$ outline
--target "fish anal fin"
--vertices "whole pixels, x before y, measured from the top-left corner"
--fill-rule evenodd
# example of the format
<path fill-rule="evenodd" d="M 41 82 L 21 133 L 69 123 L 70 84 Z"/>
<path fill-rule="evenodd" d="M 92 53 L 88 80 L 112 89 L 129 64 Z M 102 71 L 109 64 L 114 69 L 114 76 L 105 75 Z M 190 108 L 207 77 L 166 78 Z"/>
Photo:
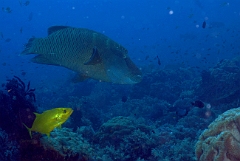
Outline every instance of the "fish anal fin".
<path fill-rule="evenodd" d="M 55 65 L 59 66 L 60 65 L 56 63 L 50 59 L 45 57 L 44 55 L 38 55 L 31 59 L 32 62 L 42 64 Z"/>
<path fill-rule="evenodd" d="M 23 124 L 27 129 L 32 140 L 31 128 L 28 128 L 23 122 Z"/>
<path fill-rule="evenodd" d="M 101 58 L 98 52 L 97 47 L 94 47 L 93 50 L 93 52 L 89 60 L 85 63 L 83 64 L 86 65 L 95 65 L 102 62 Z"/>
<path fill-rule="evenodd" d="M 69 28 L 69 26 L 52 26 L 48 28 L 48 35 L 49 35 L 57 31 L 64 29 Z"/>
<path fill-rule="evenodd" d="M 73 83 L 76 83 L 81 82 L 89 78 L 88 76 L 81 74 L 77 73 L 73 79 L 72 80 Z"/>
<path fill-rule="evenodd" d="M 50 132 L 45 134 L 47 135 L 48 139 L 50 136 Z"/>

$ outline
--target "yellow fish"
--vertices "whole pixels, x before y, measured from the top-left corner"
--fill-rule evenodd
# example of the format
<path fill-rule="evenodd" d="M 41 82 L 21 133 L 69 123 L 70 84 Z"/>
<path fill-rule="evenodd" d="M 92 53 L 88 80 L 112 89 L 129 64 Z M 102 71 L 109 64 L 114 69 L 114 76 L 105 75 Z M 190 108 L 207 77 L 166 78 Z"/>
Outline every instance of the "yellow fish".
<path fill-rule="evenodd" d="M 53 108 L 55 109 L 48 110 L 43 112 L 42 114 L 34 113 L 36 116 L 36 117 L 31 128 L 28 128 L 24 123 L 24 126 L 28 129 L 31 139 L 32 137 L 32 136 L 31 132 L 33 131 L 38 132 L 42 134 L 46 134 L 49 137 L 52 130 L 57 127 L 61 127 L 61 126 L 69 117 L 72 113 L 74 111 L 70 108 Z"/>
<path fill-rule="evenodd" d="M 24 51 L 20 54 L 37 54 L 32 60 L 33 62 L 43 64 L 62 66 L 74 71 L 77 73 L 74 82 L 82 81 L 88 78 L 92 78 L 101 81 L 111 82 L 121 84 L 132 84 L 140 82 L 142 80 L 142 76 L 141 72 L 128 56 L 128 51 L 121 45 L 104 35 L 95 31 L 83 28 L 75 28 L 67 26 L 53 26 L 48 29 L 48 36 L 44 38 L 31 38 L 26 45 Z"/>

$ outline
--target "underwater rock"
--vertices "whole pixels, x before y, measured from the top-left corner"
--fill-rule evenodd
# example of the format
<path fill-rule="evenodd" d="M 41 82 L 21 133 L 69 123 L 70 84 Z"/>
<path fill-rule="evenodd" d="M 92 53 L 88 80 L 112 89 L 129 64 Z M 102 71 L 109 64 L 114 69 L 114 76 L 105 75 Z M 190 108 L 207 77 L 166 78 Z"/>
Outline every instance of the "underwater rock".
<path fill-rule="evenodd" d="M 59 161 L 65 161 L 64 157 L 59 154 L 60 153 L 53 149 L 45 149 L 41 142 L 40 143 L 39 137 L 38 139 L 28 140 L 22 140 L 20 143 L 21 148 L 20 149 L 21 156 L 21 160 L 26 161 L 40 161 L 44 160 Z"/>

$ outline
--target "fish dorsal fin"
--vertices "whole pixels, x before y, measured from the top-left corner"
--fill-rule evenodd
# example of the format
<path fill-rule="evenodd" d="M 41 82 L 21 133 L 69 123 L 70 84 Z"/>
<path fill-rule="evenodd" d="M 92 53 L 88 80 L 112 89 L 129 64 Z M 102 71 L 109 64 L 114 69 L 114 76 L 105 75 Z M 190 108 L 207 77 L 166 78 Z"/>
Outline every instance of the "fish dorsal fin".
<path fill-rule="evenodd" d="M 97 64 L 102 62 L 100 61 L 102 61 L 97 49 L 96 45 L 93 49 L 93 52 L 89 60 L 85 63 L 83 64 L 86 65 L 96 65 Z"/>
<path fill-rule="evenodd" d="M 69 26 L 51 26 L 53 27 L 49 27 L 48 30 L 48 35 L 49 35 L 57 31 L 64 29 L 69 28 Z"/>
<path fill-rule="evenodd" d="M 35 112 L 33 113 L 37 116 L 36 117 L 42 114 L 36 113 Z"/>

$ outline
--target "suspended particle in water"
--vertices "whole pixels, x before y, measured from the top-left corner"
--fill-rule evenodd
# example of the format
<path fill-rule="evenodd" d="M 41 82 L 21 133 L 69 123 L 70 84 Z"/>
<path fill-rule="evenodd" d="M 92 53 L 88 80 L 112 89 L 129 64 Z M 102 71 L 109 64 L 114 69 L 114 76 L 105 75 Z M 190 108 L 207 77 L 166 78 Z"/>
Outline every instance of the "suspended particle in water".
<path fill-rule="evenodd" d="M 209 102 L 207 105 L 206 103 L 206 108 L 209 109 L 211 108 L 211 104 Z"/>

